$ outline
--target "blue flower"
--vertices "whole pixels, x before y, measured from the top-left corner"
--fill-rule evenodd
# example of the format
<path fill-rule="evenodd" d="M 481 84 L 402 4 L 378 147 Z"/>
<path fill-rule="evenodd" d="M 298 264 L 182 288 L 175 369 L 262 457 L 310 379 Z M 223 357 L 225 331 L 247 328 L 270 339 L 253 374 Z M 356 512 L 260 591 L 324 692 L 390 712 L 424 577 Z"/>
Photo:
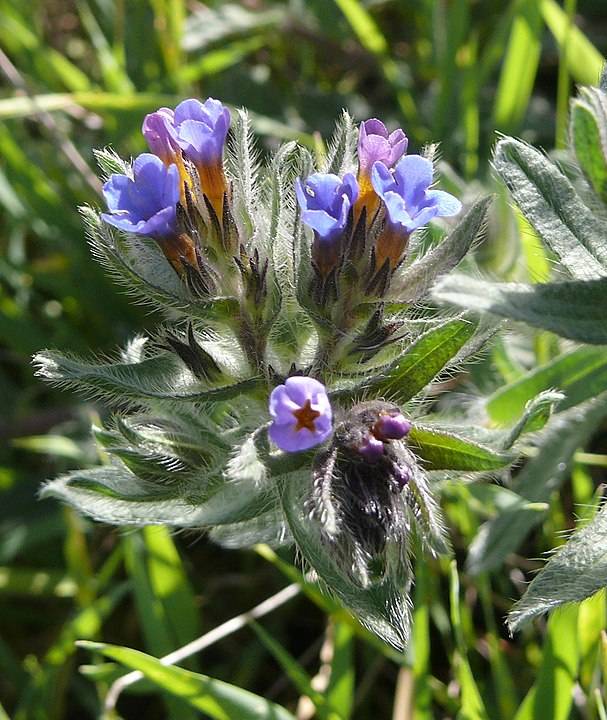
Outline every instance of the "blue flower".
<path fill-rule="evenodd" d="M 307 178 L 303 184 L 298 178 L 296 184 L 296 195 L 302 211 L 302 219 L 304 223 L 313 229 L 320 240 L 328 242 L 337 237 L 346 227 L 349 211 L 358 196 L 359 188 L 355 177 L 351 174 L 346 174 L 343 179 L 333 174 L 315 173 Z"/>
<path fill-rule="evenodd" d="M 462 205 L 455 197 L 443 191 L 428 189 L 433 180 L 433 166 L 430 161 L 418 155 L 407 155 L 400 160 L 392 173 L 383 162 L 375 162 L 372 171 L 372 181 L 374 189 L 385 203 L 389 221 L 393 225 L 409 234 L 435 217 L 451 216 L 460 212 Z"/>
<path fill-rule="evenodd" d="M 269 411 L 273 420 L 268 431 L 271 440 L 281 449 L 288 452 L 295 452 L 311 448 L 323 442 L 328 438 L 332 431 L 332 410 L 324 385 L 315 379 L 308 377 L 295 376 L 287 379 L 284 385 L 277 386 L 271 393 L 269 403 Z"/>
<path fill-rule="evenodd" d="M 105 222 L 126 232 L 161 238 L 174 235 L 176 231 L 176 208 L 180 195 L 179 171 L 175 165 L 165 166 L 160 158 L 152 154 L 146 153 L 138 156 L 133 165 L 133 178 L 120 174 L 113 174 L 103 187 L 103 193 L 110 213 L 103 213 L 101 217 Z"/>
<path fill-rule="evenodd" d="M 230 112 L 220 101 L 210 98 L 203 103 L 195 99 L 189 99 L 182 102 L 175 108 L 173 120 L 177 142 L 187 157 L 197 166 L 214 166 L 221 162 L 225 141 L 230 125 Z"/>

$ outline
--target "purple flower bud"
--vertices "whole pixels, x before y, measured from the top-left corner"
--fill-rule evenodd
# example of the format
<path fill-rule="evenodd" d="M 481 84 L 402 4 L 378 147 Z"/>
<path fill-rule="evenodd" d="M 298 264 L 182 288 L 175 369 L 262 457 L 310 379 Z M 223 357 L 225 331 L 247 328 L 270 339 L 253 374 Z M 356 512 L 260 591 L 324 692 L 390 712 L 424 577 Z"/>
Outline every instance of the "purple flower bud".
<path fill-rule="evenodd" d="M 410 431 L 412 426 L 410 422 L 400 413 L 395 414 L 381 414 L 372 429 L 373 435 L 378 439 L 383 441 L 392 440 L 399 440 L 406 436 Z"/>
<path fill-rule="evenodd" d="M 177 144 L 185 153 L 186 157 L 198 166 L 213 166 L 221 163 L 223 149 L 230 124 L 230 112 L 220 101 L 209 98 L 203 103 L 195 99 L 189 99 L 182 102 L 176 107 L 173 119 Z"/>
<path fill-rule="evenodd" d="M 158 156 L 166 165 L 176 162 L 177 157 L 181 158 L 181 151 L 177 141 L 176 131 L 174 125 L 174 111 L 168 108 L 161 108 L 153 113 L 146 115 L 142 127 L 142 132 L 151 152 Z"/>
<path fill-rule="evenodd" d="M 103 213 L 101 217 L 107 223 L 124 231 L 159 238 L 163 238 L 176 234 L 176 207 L 180 194 L 180 185 L 178 168 L 174 165 L 167 166 L 155 155 L 146 153 L 138 156 L 133 165 L 134 180 L 123 174 L 113 174 L 103 187 L 103 193 L 110 213 Z"/>
<path fill-rule="evenodd" d="M 408 140 L 402 129 L 398 129 L 390 134 L 383 122 L 374 118 L 362 122 L 359 129 L 358 156 L 361 176 L 370 176 L 372 168 L 375 162 L 381 162 L 391 169 L 407 151 Z"/>
<path fill-rule="evenodd" d="M 402 491 L 412 478 L 412 472 L 408 467 L 401 463 L 394 462 L 392 465 L 391 477 L 399 491 Z"/>
<path fill-rule="evenodd" d="M 269 411 L 273 420 L 268 431 L 270 439 L 281 449 L 288 452 L 295 452 L 308 449 L 325 441 L 332 433 L 332 411 L 325 387 L 322 383 L 312 378 L 296 376 L 287 379 L 284 385 L 277 386 L 271 393 L 269 403 Z"/>
<path fill-rule="evenodd" d="M 368 462 L 377 462 L 384 454 L 384 443 L 372 434 L 368 434 L 363 439 L 357 449 L 358 453 L 364 457 Z"/>
<path fill-rule="evenodd" d="M 407 235 L 428 222 L 434 217 L 451 216 L 460 212 L 462 205 L 455 197 L 446 192 L 428 189 L 433 179 L 433 167 L 430 161 L 418 155 L 410 155 L 402 158 L 393 172 L 382 162 L 375 162 L 372 171 L 372 181 L 374 189 L 385 203 L 389 221 L 394 227 Z"/>
<path fill-rule="evenodd" d="M 296 184 L 296 193 L 298 202 L 302 211 L 302 219 L 304 223 L 313 229 L 320 240 L 328 242 L 336 238 L 345 228 L 350 208 L 358 196 L 358 184 L 353 174 L 346 174 L 343 179 L 333 174 L 315 173 L 307 178 L 303 184 L 298 178 Z"/>

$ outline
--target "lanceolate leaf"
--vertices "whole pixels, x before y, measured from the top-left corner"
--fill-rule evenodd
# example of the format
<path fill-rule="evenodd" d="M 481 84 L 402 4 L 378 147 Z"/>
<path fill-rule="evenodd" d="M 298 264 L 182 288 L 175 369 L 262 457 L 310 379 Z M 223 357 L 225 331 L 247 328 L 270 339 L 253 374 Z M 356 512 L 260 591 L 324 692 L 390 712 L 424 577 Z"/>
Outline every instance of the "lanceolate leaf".
<path fill-rule="evenodd" d="M 293 716 L 285 709 L 237 686 L 177 667 L 164 665 L 157 659 L 138 651 L 127 648 L 99 643 L 81 642 L 81 646 L 100 653 L 132 670 L 138 670 L 150 681 L 159 687 L 186 701 L 193 707 L 215 720 L 286 720 L 294 720 Z"/>
<path fill-rule="evenodd" d="M 431 382 L 459 352 L 466 343 L 475 333 L 477 326 L 473 321 L 465 319 L 454 319 L 446 322 L 428 331 L 419 337 L 403 354 L 378 376 L 369 379 L 352 388 L 337 391 L 331 395 L 341 401 L 361 396 L 368 392 L 383 396 L 398 404 L 404 404 Z"/>
<path fill-rule="evenodd" d="M 303 558 L 316 572 L 322 584 L 353 612 L 362 624 L 390 644 L 399 649 L 405 646 L 409 634 L 410 616 L 410 604 L 408 593 L 411 582 L 410 569 L 406 561 L 394 560 L 391 568 L 382 579 L 371 583 L 366 588 L 354 581 L 348 571 L 337 563 L 334 556 L 321 541 L 316 524 L 312 524 L 304 506 L 305 489 L 309 483 L 308 474 L 304 471 L 289 478 L 285 477 L 280 480 L 280 485 L 283 509 L 291 531 Z M 394 548 L 394 552 L 400 559 L 406 551 L 402 548 Z"/>
<path fill-rule="evenodd" d="M 491 203 L 491 197 L 486 197 L 476 202 L 463 218 L 444 240 L 420 259 L 416 260 L 400 274 L 393 279 L 389 299 L 396 302 L 414 302 L 421 298 L 432 286 L 438 277 L 452 270 L 464 257 L 472 245 L 484 232 L 489 207 Z"/>
<path fill-rule="evenodd" d="M 583 88 L 580 93 L 580 97 L 571 103 L 570 134 L 577 159 L 586 177 L 598 195 L 603 201 L 607 201 L 607 96 L 597 88 Z"/>
<path fill-rule="evenodd" d="M 509 615 L 508 624 L 513 632 L 532 618 L 566 603 L 582 601 L 607 585 L 607 555 L 605 551 L 607 544 L 607 507 L 603 506 L 597 515 L 588 525 L 577 531 L 569 541 L 553 555 L 546 565 L 532 581 L 522 599 L 516 603 Z"/>
<path fill-rule="evenodd" d="M 592 344 L 607 344 L 607 278 L 599 280 L 562 282 L 531 286 L 512 283 L 499 284 L 458 275 L 441 280 L 433 294 L 436 299 L 461 307 L 490 312 L 500 316 L 527 323 L 571 339 Z"/>
<path fill-rule="evenodd" d="M 505 425 L 515 421 L 527 403 L 539 392 L 553 387 L 566 394 L 559 406 L 561 410 L 597 396 L 607 389 L 607 347 L 582 347 L 560 356 L 543 366 L 537 368 L 526 374 L 520 379 L 501 388 L 488 399 L 485 406 L 488 414 L 492 421 L 501 425 Z"/>
<path fill-rule="evenodd" d="M 607 246 L 604 239 L 604 229 L 599 221 L 584 204 L 569 181 L 557 167 L 538 151 L 516 139 L 506 138 L 497 143 L 494 158 L 494 166 L 506 184 L 523 213 L 549 247 L 554 252 L 574 278 L 589 280 L 607 276 Z"/>
<path fill-rule="evenodd" d="M 499 452 L 454 434 L 439 429 L 429 425 L 424 426 L 416 424 L 409 433 L 407 441 L 414 451 L 424 462 L 424 467 L 429 470 L 446 470 L 479 471 L 495 470 L 509 465 L 515 459 L 511 454 Z"/>
<path fill-rule="evenodd" d="M 469 550 L 468 569 L 475 574 L 498 567 L 509 553 L 515 552 L 531 530 L 541 521 L 544 515 L 539 504 L 549 502 L 552 494 L 561 486 L 568 474 L 568 467 L 574 452 L 590 438 L 602 419 L 607 416 L 607 394 L 599 398 L 553 416 L 535 456 L 530 459 L 520 473 L 513 489 L 521 498 L 520 504 L 505 509 L 495 518 L 486 522 L 480 529 Z"/>
<path fill-rule="evenodd" d="M 239 522 L 251 519 L 271 509 L 278 501 L 273 486 L 266 484 L 257 487 L 249 481 L 217 482 L 197 492 L 191 491 L 180 496 L 175 489 L 164 490 L 145 484 L 124 468 L 111 466 L 77 471 L 62 476 L 46 484 L 41 493 L 42 497 L 54 497 L 69 503 L 85 514 L 103 522 L 125 525 L 165 524 L 176 527 L 204 527 L 217 524 Z M 206 481 L 202 477 L 201 486 Z"/>
<path fill-rule="evenodd" d="M 37 353 L 34 359 L 38 375 L 51 382 L 73 386 L 92 395 L 98 395 L 122 402 L 126 400 L 137 401 L 153 399 L 200 401 L 226 400 L 262 385 L 261 378 L 252 378 L 220 387 L 210 387 L 196 378 L 181 362 L 174 353 L 162 353 L 135 363 L 121 362 L 101 364 L 68 357 L 52 351 Z"/>

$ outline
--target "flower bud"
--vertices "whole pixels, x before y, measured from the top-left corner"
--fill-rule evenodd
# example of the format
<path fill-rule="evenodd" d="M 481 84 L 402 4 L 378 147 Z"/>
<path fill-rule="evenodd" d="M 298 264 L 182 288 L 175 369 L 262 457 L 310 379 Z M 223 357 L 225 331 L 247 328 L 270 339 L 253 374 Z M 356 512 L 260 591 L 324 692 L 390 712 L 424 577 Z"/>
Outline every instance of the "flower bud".
<path fill-rule="evenodd" d="M 372 431 L 373 435 L 379 440 L 385 441 L 390 440 L 400 440 L 406 436 L 411 429 L 411 423 L 400 413 L 382 413 L 376 422 L 373 426 Z"/>

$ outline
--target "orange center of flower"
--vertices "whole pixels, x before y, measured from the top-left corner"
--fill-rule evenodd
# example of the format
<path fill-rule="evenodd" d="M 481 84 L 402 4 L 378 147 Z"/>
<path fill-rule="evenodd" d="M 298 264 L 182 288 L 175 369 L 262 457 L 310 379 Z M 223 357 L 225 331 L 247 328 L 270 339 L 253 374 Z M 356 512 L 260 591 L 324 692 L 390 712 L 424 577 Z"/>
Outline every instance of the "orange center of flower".
<path fill-rule="evenodd" d="M 297 424 L 294 429 L 298 431 L 305 428 L 314 433 L 315 429 L 314 420 L 319 417 L 321 413 L 312 409 L 311 406 L 311 401 L 308 399 L 303 407 L 297 410 L 293 411 L 293 414 L 297 420 Z"/>

